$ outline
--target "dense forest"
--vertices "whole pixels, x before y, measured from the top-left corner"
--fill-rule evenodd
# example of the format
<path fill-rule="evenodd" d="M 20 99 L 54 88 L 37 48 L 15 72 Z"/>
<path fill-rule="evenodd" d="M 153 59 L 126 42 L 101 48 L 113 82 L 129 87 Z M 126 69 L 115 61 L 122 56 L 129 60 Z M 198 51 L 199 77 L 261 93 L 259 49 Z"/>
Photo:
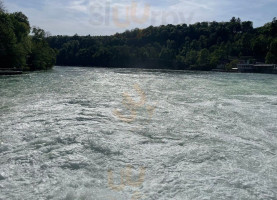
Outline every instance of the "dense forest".
<path fill-rule="evenodd" d="M 2 2 L 0 0 L 0 69 L 8 68 L 21 70 L 28 71 L 49 69 L 55 64 L 57 52 L 53 49 L 49 47 L 48 43 L 46 40 L 46 35 L 45 31 L 39 28 L 35 27 L 31 28 L 27 17 L 21 12 L 11 13 L 6 12 Z"/>
<path fill-rule="evenodd" d="M 110 36 L 55 36 L 46 38 L 51 47 L 56 49 L 60 52 L 57 57 L 57 65 L 63 65 L 74 66 L 78 65 L 83 66 L 120 67 L 164 68 L 177 69 L 184 69 L 207 70 L 214 68 L 220 64 L 228 68 L 233 66 L 240 60 L 247 59 L 256 62 L 277 63 L 277 21 L 275 17 L 272 22 L 266 24 L 262 27 L 257 28 L 253 28 L 253 23 L 249 21 L 242 21 L 238 18 L 233 17 L 229 22 L 205 22 L 189 25 L 185 24 L 179 25 L 171 25 L 155 27 L 151 26 L 145 29 L 136 29 L 119 34 L 120 33 Z"/>
<path fill-rule="evenodd" d="M 189 25 L 185 24 L 179 25 L 164 25 L 157 27 L 151 26 L 145 29 L 140 29 L 128 30 L 121 34 L 117 33 L 111 36 L 80 36 L 76 35 L 72 36 L 53 36 L 49 37 L 44 30 L 36 27 L 31 28 L 27 17 L 22 12 L 10 13 L 6 12 L 3 5 L 0 0 L 0 68 L 13 68 L 25 70 L 39 70 L 51 68 L 54 64 L 72 66 L 127 67 L 152 68 L 183 69 L 204 70 L 210 70 L 220 65 L 227 69 L 234 67 L 241 60 L 247 60 L 251 62 L 261 62 L 273 64 L 277 64 L 277 22 L 276 18 L 262 27 L 254 28 L 252 21 L 242 21 L 238 18 L 233 17 L 229 22 L 207 22 L 197 23 Z"/>

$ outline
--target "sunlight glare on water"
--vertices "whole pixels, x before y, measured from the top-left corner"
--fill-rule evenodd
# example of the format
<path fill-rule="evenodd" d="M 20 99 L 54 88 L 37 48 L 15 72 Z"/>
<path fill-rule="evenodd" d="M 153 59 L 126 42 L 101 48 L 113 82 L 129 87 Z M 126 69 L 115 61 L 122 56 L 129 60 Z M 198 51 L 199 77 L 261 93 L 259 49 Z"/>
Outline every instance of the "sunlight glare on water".
<path fill-rule="evenodd" d="M 47 199 L 70 200 L 81 199 L 104 200 L 130 200 L 136 199 L 157 200 L 250 199 L 270 200 L 277 199 L 277 76 L 261 74 L 242 74 L 126 69 L 109 69 L 66 67 L 56 67 L 48 72 L 39 72 L 9 77 L 0 77 L 0 124 L 0 199 Z"/>

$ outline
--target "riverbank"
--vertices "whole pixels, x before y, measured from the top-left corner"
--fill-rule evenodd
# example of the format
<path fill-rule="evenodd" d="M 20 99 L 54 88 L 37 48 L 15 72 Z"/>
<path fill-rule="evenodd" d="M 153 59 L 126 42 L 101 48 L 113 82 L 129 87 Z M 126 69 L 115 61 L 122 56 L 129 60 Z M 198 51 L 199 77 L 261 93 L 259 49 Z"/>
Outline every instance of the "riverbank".
<path fill-rule="evenodd" d="M 5 75 L 19 75 L 24 73 L 21 71 L 0 71 L 0 76 Z"/>
<path fill-rule="evenodd" d="M 3 75 L 16 75 L 23 74 L 23 71 L 18 69 L 10 68 L 6 68 L 4 69 L 0 69 L 0 76 Z"/>

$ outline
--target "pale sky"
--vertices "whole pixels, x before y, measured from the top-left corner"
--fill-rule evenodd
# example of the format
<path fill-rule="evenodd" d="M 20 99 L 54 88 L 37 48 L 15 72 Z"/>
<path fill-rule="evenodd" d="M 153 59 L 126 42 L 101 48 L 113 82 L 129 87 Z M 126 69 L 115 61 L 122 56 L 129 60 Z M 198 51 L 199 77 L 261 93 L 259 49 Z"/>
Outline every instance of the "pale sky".
<path fill-rule="evenodd" d="M 180 24 L 185 23 L 189 24 L 197 22 L 208 21 L 228 21 L 234 16 L 239 17 L 243 20 L 247 20 L 254 21 L 254 27 L 261 26 L 270 21 L 276 16 L 277 0 L 136 0 L 51 0 L 3 0 L 6 7 L 9 12 L 21 11 L 27 15 L 32 26 L 38 26 L 48 31 L 53 35 L 73 35 L 77 33 L 79 35 L 111 35 L 117 32 L 122 32 L 128 29 L 139 28 L 145 28 L 151 25 L 157 26 L 163 24 Z"/>

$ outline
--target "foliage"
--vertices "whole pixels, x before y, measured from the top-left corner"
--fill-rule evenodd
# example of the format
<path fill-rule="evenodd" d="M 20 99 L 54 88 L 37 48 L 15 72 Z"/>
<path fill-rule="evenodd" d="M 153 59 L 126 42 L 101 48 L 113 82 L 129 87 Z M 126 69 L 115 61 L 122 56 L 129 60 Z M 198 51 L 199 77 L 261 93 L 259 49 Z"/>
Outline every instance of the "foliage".
<path fill-rule="evenodd" d="M 271 42 L 269 52 L 267 54 L 266 59 L 266 63 L 277 63 L 277 39 L 275 39 L 275 40 Z"/>
<path fill-rule="evenodd" d="M 20 68 L 24 70 L 36 70 L 49 69 L 55 64 L 57 55 L 57 64 L 73 66 L 79 65 L 84 66 L 115 67 L 132 67 L 155 68 L 209 70 L 218 66 L 226 66 L 227 70 L 233 68 L 239 60 L 246 58 L 261 62 L 272 63 L 277 63 L 277 21 L 275 17 L 272 22 L 266 24 L 262 27 L 254 28 L 252 21 L 241 21 L 241 19 L 233 17 L 229 22 L 205 22 L 188 25 L 184 24 L 180 25 L 164 25 L 157 27 L 151 26 L 145 29 L 136 29 L 119 34 L 120 33 L 110 36 L 51 36 L 43 30 L 37 27 L 32 28 L 32 35 L 30 35 L 31 29 L 28 19 L 23 13 L 19 12 L 10 14 L 6 12 L 1 0 L 0 1 L 0 68 Z"/>
<path fill-rule="evenodd" d="M 30 70 L 43 70 L 52 68 L 56 61 L 56 56 L 57 52 L 54 49 L 50 48 L 45 38 L 46 34 L 44 30 L 37 27 L 34 27 L 32 31 L 33 35 L 31 39 L 32 43 L 32 52 L 29 59 L 29 63 Z"/>
<path fill-rule="evenodd" d="M 20 68 L 26 66 L 27 56 L 31 51 L 31 47 L 29 38 L 28 33 L 29 35 L 30 29 L 29 23 L 30 22 L 26 21 L 26 16 L 21 13 L 15 13 L 11 14 L 5 13 L 0 13 L 0 60 L 1 60 L 0 64 L 0 68 Z"/>
<path fill-rule="evenodd" d="M 239 62 L 240 61 L 236 59 L 227 64 L 225 68 L 226 68 L 227 71 L 233 70 L 232 69 L 237 67 L 237 65 Z"/>
<path fill-rule="evenodd" d="M 108 36 L 60 36 L 47 37 L 47 40 L 52 48 L 58 49 L 59 53 L 57 59 L 57 64 L 62 65 L 76 65 L 91 66 L 114 67 L 133 67 L 156 68 L 188 69 L 209 70 L 220 64 L 225 64 L 233 60 L 248 57 L 260 62 L 276 62 L 275 41 L 277 37 L 277 23 L 276 19 L 262 27 L 258 28 L 253 28 L 253 23 L 249 21 L 242 22 L 239 18 L 233 18 L 228 22 L 205 22 L 188 25 L 171 25 L 155 27 L 151 26 L 145 29 L 136 29 L 119 34 Z"/>
<path fill-rule="evenodd" d="M 0 12 L 0 68 L 14 68 L 22 70 L 37 70 L 48 69 L 52 67 L 55 63 L 56 53 L 52 48 L 50 48 L 46 40 L 45 35 L 43 30 L 38 28 L 33 28 L 33 36 L 29 36 L 31 29 L 28 19 L 24 14 L 20 12 L 12 13 Z M 0 10 L 4 10 L 2 5 L 0 0 Z"/>

